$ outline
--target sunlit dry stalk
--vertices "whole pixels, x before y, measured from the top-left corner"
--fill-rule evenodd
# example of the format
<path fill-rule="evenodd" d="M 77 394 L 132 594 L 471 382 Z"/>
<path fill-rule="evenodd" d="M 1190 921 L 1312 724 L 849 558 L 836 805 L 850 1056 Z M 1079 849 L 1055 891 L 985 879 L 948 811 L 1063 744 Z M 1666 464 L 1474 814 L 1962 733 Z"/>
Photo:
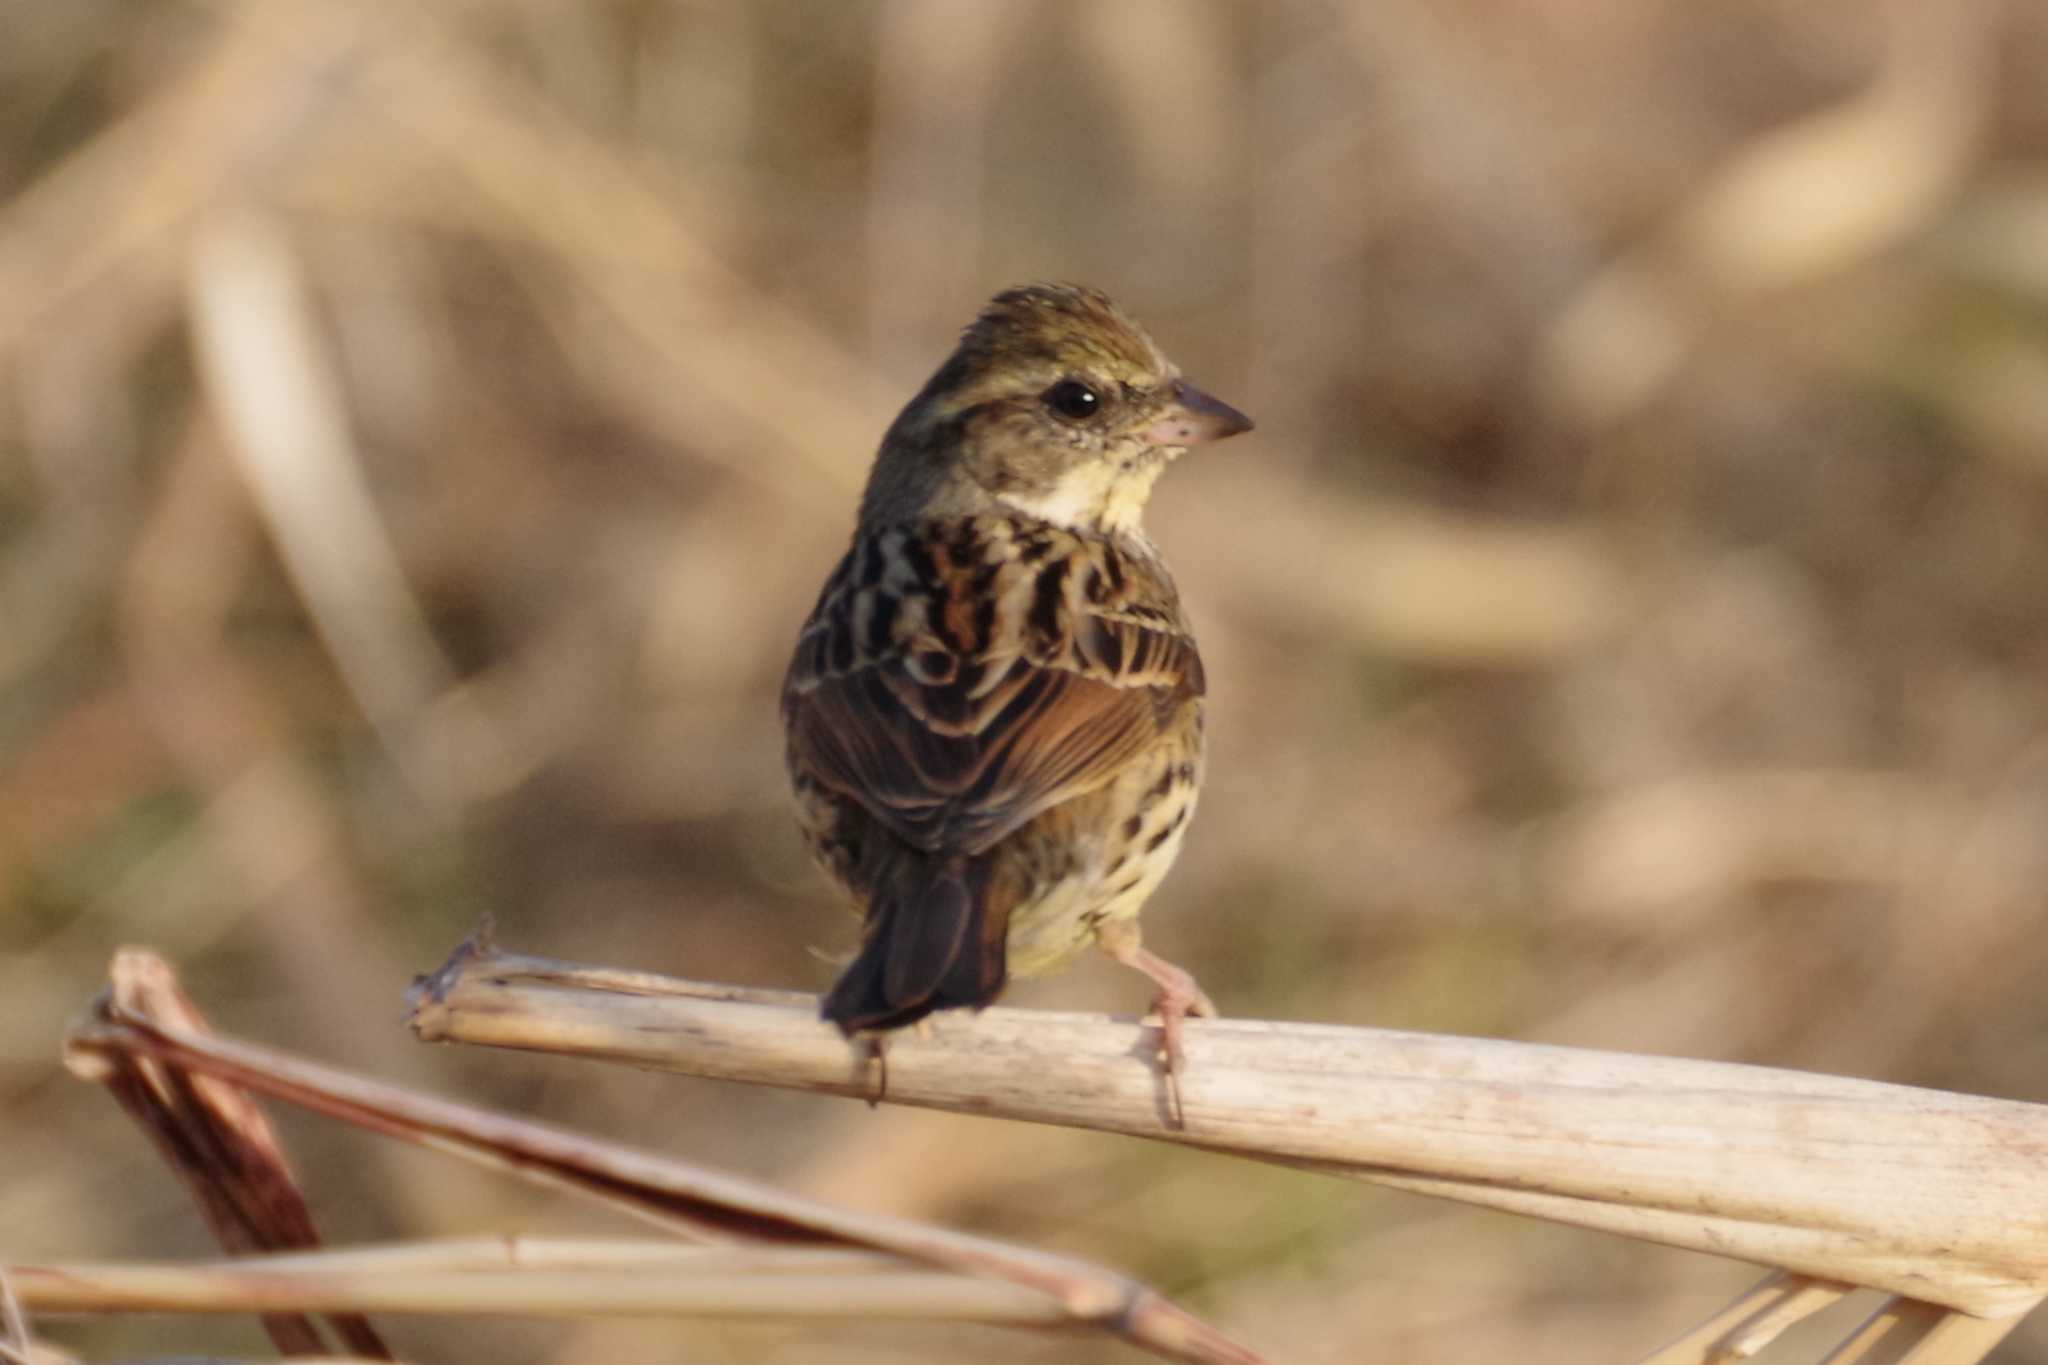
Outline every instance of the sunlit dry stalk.
<path fill-rule="evenodd" d="M 2048 1111 L 2038 1106 L 1766 1068 L 1371 1030 L 1256 1021 L 1197 1021 L 1187 1030 L 1186 1132 L 1170 1129 L 1143 1024 L 1104 1017 L 991 1009 L 975 1017 L 944 1017 L 928 1038 L 897 1040 L 888 1052 L 887 1099 L 908 1104 L 1127 1133 L 1265 1159 L 1903 1293 L 1968 1312 L 2001 1317 L 2029 1309 L 2048 1288 L 2048 1228 L 2009 1211 L 2048 1206 L 2048 1175 L 2030 1155 L 2048 1142 Z M 419 998 L 414 1025 L 422 1037 L 605 1058 L 696 1075 L 871 1097 L 878 1077 L 806 1004 L 712 998 L 687 982 L 660 996 L 579 989 L 569 965 L 484 957 L 458 963 Z"/>
<path fill-rule="evenodd" d="M 18 1265 L 8 1267 L 26 1301 L 42 1310 L 70 1313 L 265 1313 L 301 1311 L 554 1317 L 579 1315 L 744 1318 L 778 1320 L 878 1318 L 981 1322 L 1010 1327 L 1085 1327 L 1056 1300 L 1020 1286 L 936 1271 L 824 1272 L 801 1271 L 678 1274 L 670 1269 L 498 1270 L 363 1266 L 349 1271 L 297 1266 L 290 1255 L 203 1265 L 127 1264 Z"/>
<path fill-rule="evenodd" d="M 282 1265 L 296 1274 L 391 1272 L 526 1271 L 551 1270 L 630 1270 L 671 1274 L 878 1273 L 901 1269 L 905 1261 L 888 1253 L 836 1247 L 795 1247 L 753 1243 L 704 1244 L 647 1238 L 550 1237 L 513 1235 L 439 1239 L 369 1246 L 331 1247 L 291 1252 L 249 1261 L 253 1265 Z"/>

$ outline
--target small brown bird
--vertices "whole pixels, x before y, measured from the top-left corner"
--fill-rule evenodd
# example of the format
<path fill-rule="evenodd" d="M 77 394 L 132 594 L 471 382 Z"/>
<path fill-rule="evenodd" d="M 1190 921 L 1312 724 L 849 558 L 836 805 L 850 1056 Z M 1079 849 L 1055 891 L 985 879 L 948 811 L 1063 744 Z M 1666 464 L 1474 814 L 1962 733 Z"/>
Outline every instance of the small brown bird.
<path fill-rule="evenodd" d="M 1186 447 L 1251 430 L 1250 418 L 1188 384 L 1139 326 L 1096 290 L 1063 284 L 1015 288 L 994 298 L 886 434 L 866 487 L 853 540 L 804 627 L 781 695 L 790 767 L 804 832 L 816 858 L 864 912 L 863 945 L 824 1000 L 823 1013 L 846 1033 L 902 1027 L 938 1009 L 988 1005 L 1011 976 L 1039 975 L 1064 965 L 1091 943 L 1154 980 L 1169 1082 L 1179 1069 L 1181 1017 L 1216 1012 L 1189 973 L 1142 948 L 1137 913 L 1172 864 L 1196 802 L 1203 762 L 1203 668 L 1166 566 L 1139 520 L 1157 475 Z"/>

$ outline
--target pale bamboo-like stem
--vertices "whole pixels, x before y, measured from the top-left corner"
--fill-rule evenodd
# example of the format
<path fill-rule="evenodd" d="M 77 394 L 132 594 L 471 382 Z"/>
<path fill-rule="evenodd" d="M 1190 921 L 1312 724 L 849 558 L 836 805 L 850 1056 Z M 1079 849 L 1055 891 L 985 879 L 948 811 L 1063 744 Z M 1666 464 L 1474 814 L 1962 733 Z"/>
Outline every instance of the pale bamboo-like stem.
<path fill-rule="evenodd" d="M 367 1265 L 345 1270 L 298 1264 L 288 1255 L 220 1263 L 17 1265 L 7 1267 L 25 1304 L 49 1312 L 267 1313 L 274 1312 L 473 1314 L 526 1317 L 580 1315 L 797 1319 L 818 1318 L 896 1318 L 1037 1327 L 1086 1327 L 1054 1299 L 1019 1286 L 936 1271 L 803 1271 L 678 1274 L 666 1268 L 505 1270 Z"/>
<path fill-rule="evenodd" d="M 709 1245 L 650 1239 L 509 1236 L 429 1239 L 402 1243 L 266 1254 L 259 1264 L 290 1266 L 304 1272 L 338 1273 L 497 1270 L 512 1271 L 617 1269 L 682 1274 L 720 1274 L 800 1272 L 811 1274 L 895 1271 L 905 1267 L 902 1258 L 885 1253 L 838 1247 L 791 1247 L 737 1243 Z"/>
<path fill-rule="evenodd" d="M 991 1008 L 976 1016 L 943 1016 L 927 1036 L 897 1035 L 888 1047 L 886 1097 L 893 1102 L 1138 1135 L 1296 1165 L 1882 1289 L 1990 1317 L 2023 1312 L 2048 1292 L 2048 1218 L 2015 1216 L 2015 1210 L 2048 1210 L 2048 1171 L 2029 1155 L 2048 1146 L 2048 1109 L 2039 1106 L 1759 1067 L 1364 1029 L 1235 1020 L 1194 1020 L 1187 1029 L 1186 1129 L 1169 1127 L 1150 1028 L 1128 1019 Z M 803 1000 L 715 998 L 719 988 L 686 984 L 628 995 L 583 988 L 572 964 L 460 956 L 420 994 L 413 1020 L 419 1037 L 578 1055 L 719 1078 L 871 1098 L 880 1074 Z"/>

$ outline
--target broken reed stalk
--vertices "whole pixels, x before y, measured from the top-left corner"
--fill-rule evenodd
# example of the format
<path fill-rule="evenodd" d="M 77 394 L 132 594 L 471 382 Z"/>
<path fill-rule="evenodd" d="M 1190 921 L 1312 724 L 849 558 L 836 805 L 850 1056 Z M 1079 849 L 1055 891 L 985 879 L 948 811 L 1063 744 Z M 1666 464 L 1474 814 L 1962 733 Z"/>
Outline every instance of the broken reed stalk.
<path fill-rule="evenodd" d="M 1823 1365 L 1975 1365 L 2023 1320 L 2023 1313 L 1999 1318 L 1975 1317 L 1917 1300 L 1893 1296 L 1883 1301 L 1826 1355 Z M 1756 1358 L 1791 1327 L 1840 1301 L 1853 1287 L 1776 1272 L 1674 1340 L 1638 1360 L 1635 1365 L 1724 1365 Z"/>
<path fill-rule="evenodd" d="M 885 1097 L 889 1102 L 1137 1135 L 1330 1173 L 1787 1269 L 1807 1277 L 1880 1289 L 1991 1319 L 2024 1313 L 2048 1289 L 2048 1107 L 1857 1080 L 1739 1065 L 1378 1030 L 1239 1020 L 1190 1020 L 1186 1033 L 1185 1128 L 1170 1125 L 1155 1059 L 1156 1031 L 1130 1019 L 992 1008 L 938 1019 L 926 1037 L 901 1032 L 888 1043 Z M 817 1016 L 815 998 L 589 968 L 466 945 L 415 993 L 413 1025 L 420 1038 L 583 1056 L 708 1077 L 873 1099 L 882 1073 Z"/>
<path fill-rule="evenodd" d="M 185 1182 L 215 1238 L 228 1253 L 293 1251 L 319 1246 L 314 1218 L 268 1115 L 243 1091 L 214 1079 L 166 1068 L 131 1054 L 102 1058 L 94 1073 Z M 149 954 L 118 955 L 106 997 L 106 1008 L 195 1032 L 206 1032 L 205 1019 L 165 963 Z M 262 1314 L 263 1329 L 280 1352 L 290 1357 L 324 1354 L 323 1327 L 299 1310 Z M 356 1313 L 331 1314 L 324 1327 L 357 1358 L 384 1360 L 395 1358 L 369 1323 Z"/>

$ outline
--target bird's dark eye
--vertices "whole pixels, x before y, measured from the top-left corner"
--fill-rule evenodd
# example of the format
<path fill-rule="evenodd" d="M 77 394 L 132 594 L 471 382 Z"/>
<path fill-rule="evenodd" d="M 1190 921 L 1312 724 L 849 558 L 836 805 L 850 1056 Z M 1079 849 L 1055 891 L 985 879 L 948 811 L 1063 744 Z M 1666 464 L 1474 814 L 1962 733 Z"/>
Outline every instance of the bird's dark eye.
<path fill-rule="evenodd" d="M 1044 401 L 1055 413 L 1070 420 L 1084 420 L 1096 414 L 1102 401 L 1095 390 L 1079 380 L 1066 379 L 1052 385 L 1043 395 Z"/>

